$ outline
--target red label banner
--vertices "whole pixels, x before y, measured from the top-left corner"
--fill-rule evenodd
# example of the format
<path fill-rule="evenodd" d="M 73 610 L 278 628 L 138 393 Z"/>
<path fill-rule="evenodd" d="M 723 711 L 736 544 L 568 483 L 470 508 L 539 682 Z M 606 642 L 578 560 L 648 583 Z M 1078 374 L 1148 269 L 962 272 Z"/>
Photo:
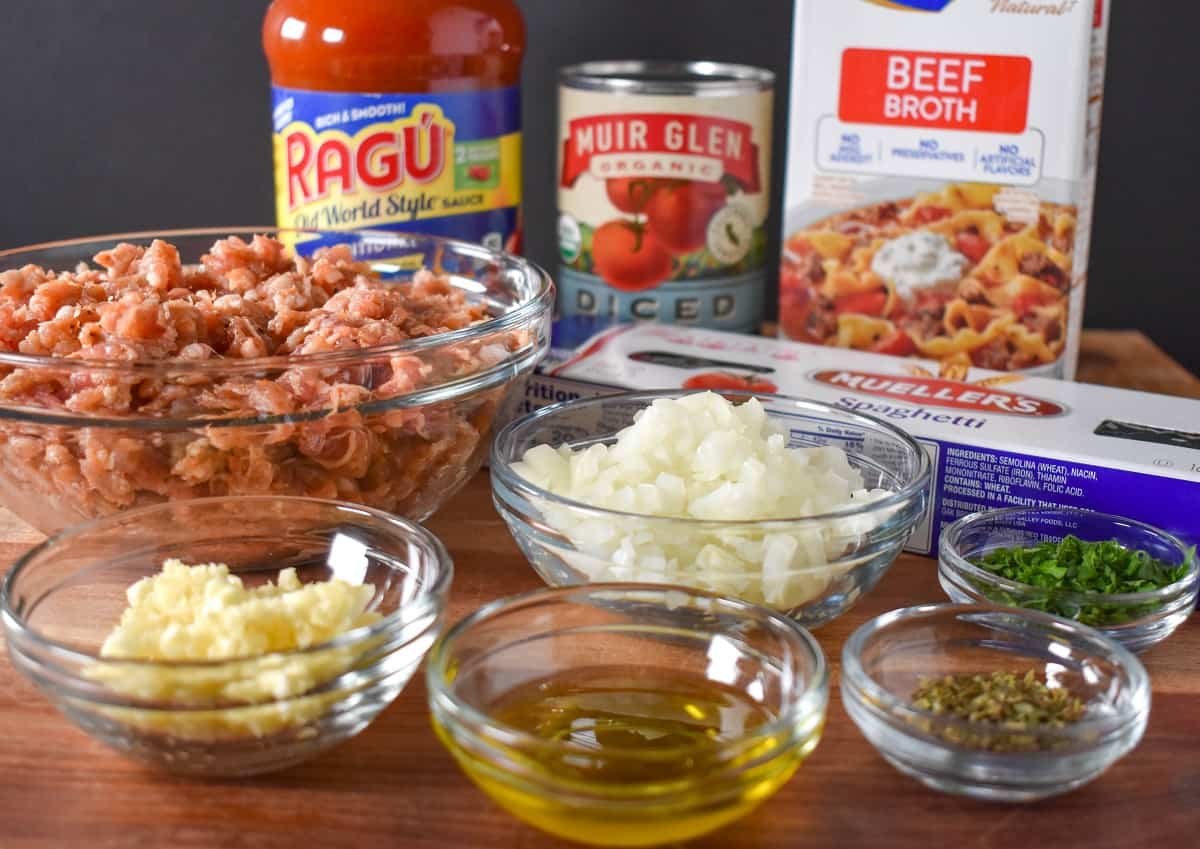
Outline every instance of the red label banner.
<path fill-rule="evenodd" d="M 859 393 L 894 399 L 910 403 L 982 412 L 1035 417 L 1060 415 L 1066 411 L 1065 407 L 1055 402 L 1002 389 L 936 378 L 913 377 L 844 370 L 831 370 L 814 373 L 811 377 L 818 382 Z"/>
<path fill-rule="evenodd" d="M 670 167 L 669 157 L 698 157 L 719 162 L 723 172 L 738 181 L 747 193 L 760 192 L 758 145 L 752 141 L 753 126 L 746 123 L 715 117 L 680 114 L 642 113 L 597 115 L 569 121 L 567 138 L 563 143 L 562 186 L 570 187 L 587 171 L 595 157 L 614 155 L 665 158 L 669 161 L 644 170 L 631 170 L 615 176 L 638 176 L 689 179 L 689 171 L 681 167 L 677 170 Z"/>
<path fill-rule="evenodd" d="M 839 120 L 848 123 L 921 127 L 1018 134 L 1027 128 L 1032 62 L 1027 57 L 850 48 L 843 53 L 839 106 Z"/>

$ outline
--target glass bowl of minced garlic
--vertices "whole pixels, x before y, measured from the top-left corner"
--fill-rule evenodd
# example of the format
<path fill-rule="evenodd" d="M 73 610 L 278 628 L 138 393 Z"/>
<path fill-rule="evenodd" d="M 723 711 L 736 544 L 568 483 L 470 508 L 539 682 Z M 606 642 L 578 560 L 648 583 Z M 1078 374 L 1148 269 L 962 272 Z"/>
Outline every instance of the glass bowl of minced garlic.
<path fill-rule="evenodd" d="M 28 676 L 67 717 L 93 736 L 121 752 L 175 772 L 205 776 L 246 775 L 276 770 L 303 761 L 360 732 L 402 691 L 440 631 L 452 576 L 452 563 L 443 546 L 419 525 L 372 509 L 341 502 L 282 496 L 242 496 L 173 502 L 121 513 L 55 535 L 20 559 L 0 584 L 0 614 L 14 666 Z"/>
<path fill-rule="evenodd" d="M 898 770 L 939 791 L 990 801 L 1027 802 L 1071 791 L 1095 779 L 1140 743 L 1149 715 L 1151 695 L 1148 673 L 1135 655 L 1114 640 L 1091 628 L 1040 612 L 965 604 L 935 604 L 896 610 L 870 620 L 851 635 L 843 648 L 841 694 L 849 716 L 885 759 Z"/>

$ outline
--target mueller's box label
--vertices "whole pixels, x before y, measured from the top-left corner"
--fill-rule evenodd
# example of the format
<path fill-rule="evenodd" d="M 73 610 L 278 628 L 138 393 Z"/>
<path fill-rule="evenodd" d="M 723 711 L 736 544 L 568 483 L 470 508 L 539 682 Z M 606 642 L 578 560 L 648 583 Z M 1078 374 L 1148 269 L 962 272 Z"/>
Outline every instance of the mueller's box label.
<path fill-rule="evenodd" d="M 615 321 L 651 320 L 744 331 L 757 330 L 763 316 L 769 198 L 772 91 L 751 86 L 738 96 L 693 94 L 667 96 L 573 88 L 565 83 L 560 90 L 560 126 L 557 236 L 560 250 L 559 313 L 565 316 L 596 316 Z"/>
<path fill-rule="evenodd" d="M 521 198 L 521 139 L 517 88 L 477 92 L 444 94 L 367 94 L 308 91 L 275 87 L 273 116 L 277 221 L 281 227 L 305 230 L 384 229 L 462 238 L 497 250 L 510 246 L 517 229 L 517 211 Z"/>
<path fill-rule="evenodd" d="M 885 0 L 799 0 L 796 4 L 779 312 L 782 335 L 798 341 L 934 360 L 951 379 L 969 367 L 1070 377 L 1074 373 L 1082 315 L 1103 88 L 1109 0 L 959 0 L 950 3 Z"/>
<path fill-rule="evenodd" d="M 1057 416 L 1066 412 L 1066 408 L 1058 403 L 1007 390 L 1002 387 L 982 386 L 935 378 L 836 369 L 815 372 L 809 376 L 814 381 L 830 386 L 847 388 L 859 393 L 960 410 L 1019 416 Z"/>

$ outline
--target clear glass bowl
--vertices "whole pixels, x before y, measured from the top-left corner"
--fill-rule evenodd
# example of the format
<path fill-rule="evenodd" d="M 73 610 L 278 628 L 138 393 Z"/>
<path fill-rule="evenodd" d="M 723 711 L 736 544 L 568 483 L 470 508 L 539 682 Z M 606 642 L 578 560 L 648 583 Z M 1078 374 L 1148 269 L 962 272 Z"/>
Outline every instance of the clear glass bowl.
<path fill-rule="evenodd" d="M 691 394 L 677 390 L 619 394 L 549 405 L 508 425 L 496 436 L 490 462 L 494 502 L 522 551 L 548 585 L 561 586 L 591 582 L 636 581 L 682 585 L 742 598 L 781 611 L 807 627 L 816 627 L 841 615 L 877 584 L 922 518 L 927 504 L 930 468 L 926 453 L 907 434 L 887 423 L 826 404 L 775 395 L 753 393 L 771 417 L 789 432 L 792 447 L 832 445 L 845 449 L 850 465 L 861 471 L 866 487 L 891 489 L 894 495 L 861 506 L 822 516 L 773 521 L 710 521 L 657 517 L 597 508 L 553 494 L 526 481 L 511 468 L 530 448 L 543 444 L 578 448 L 615 442 L 618 432 L 633 423 L 634 414 L 657 399 Z M 768 535 L 787 535 L 805 555 L 803 565 L 764 569 L 763 540 Z M 666 553 L 661 567 L 619 564 L 616 557 L 624 540 L 651 540 Z M 703 568 L 694 563 L 695 550 L 706 544 L 750 566 L 739 570 Z M 739 403 L 752 396 L 738 392 L 724 395 Z"/>
<path fill-rule="evenodd" d="M 1037 612 L 970 605 L 942 604 L 907 608 L 886 613 L 864 624 L 850 636 L 843 648 L 841 694 L 847 712 L 871 744 L 898 770 L 937 790 L 989 801 L 1026 802 L 1064 793 L 1090 782 L 1137 745 L 1144 733 L 1150 709 L 1151 695 L 1148 674 L 1135 655 L 1091 628 Z M 1066 686 L 1087 705 L 1087 713 L 1081 721 L 1058 728 L 1023 732 L 1034 751 L 998 751 L 967 747 L 951 741 L 968 735 L 987 741 L 1012 731 L 982 732 L 980 724 L 924 712 L 911 706 L 911 695 L 923 679 L 958 674 L 1025 671 L 1034 669 L 1052 686 Z"/>
<path fill-rule="evenodd" d="M 205 776 L 247 775 L 279 769 L 307 759 L 360 732 L 400 693 L 440 631 L 453 571 L 451 559 L 437 539 L 416 523 L 356 505 L 302 498 L 251 496 L 174 502 L 128 511 L 63 532 L 30 551 L 9 571 L 0 588 L 0 612 L 11 660 L 67 717 L 92 736 L 123 753 L 175 772 Z M 191 563 L 223 562 L 250 587 L 275 579 L 280 569 L 294 566 L 302 583 L 338 578 L 351 584 L 369 584 L 376 590 L 368 609 L 383 615 L 378 621 L 308 649 L 220 661 L 180 662 L 101 659 L 100 647 L 127 607 L 126 588 L 157 571 L 169 557 Z"/>
<path fill-rule="evenodd" d="M 949 597 L 955 602 L 999 604 L 1048 612 L 1095 628 L 1136 652 L 1144 651 L 1172 634 L 1194 611 L 1200 579 L 1200 566 L 1187 545 L 1173 535 L 1148 524 L 1108 514 L 1076 509 L 1013 508 L 979 513 L 962 518 L 943 531 L 939 546 L 939 581 Z M 1058 542 L 1070 534 L 1089 542 L 1114 540 L 1131 549 L 1141 550 L 1176 567 L 1190 561 L 1191 566 L 1184 578 L 1157 591 L 1122 594 L 1109 594 L 1048 589 L 1008 580 L 973 563 L 999 548 L 1030 547 L 1043 542 Z"/>
<path fill-rule="evenodd" d="M 270 494 L 332 498 L 360 503 L 420 521 L 431 514 L 477 472 L 486 456 L 493 422 L 514 413 L 528 375 L 547 348 L 554 289 L 546 273 L 525 260 L 470 244 L 427 236 L 364 231 L 328 233 L 264 229 L 212 229 L 117 235 L 46 244 L 0 252 L 0 273 L 30 264 L 65 271 L 122 241 L 145 245 L 157 237 L 178 247 L 183 263 L 195 263 L 220 237 L 270 234 L 308 254 L 318 245 L 347 244 L 387 280 L 404 281 L 422 266 L 443 274 L 473 302 L 483 304 L 492 318 L 464 329 L 397 344 L 304 355 L 235 359 L 130 361 L 78 359 L 0 352 L 0 503 L 45 533 L 122 510 L 163 501 L 212 496 Z M 120 414 L 107 403 L 81 413 L 63 400 L 92 385 L 137 400 Z"/>
<path fill-rule="evenodd" d="M 453 626 L 431 651 L 425 670 L 435 730 L 466 773 L 492 799 L 519 818 L 547 832 L 576 841 L 605 846 L 652 846 L 691 839 L 742 817 L 782 786 L 819 741 L 828 701 L 828 671 L 820 647 L 810 635 L 786 617 L 744 602 L 670 587 L 614 584 L 533 592 L 492 603 Z M 615 705 L 643 705 L 611 717 L 608 731 L 590 725 L 594 711 L 572 720 L 571 735 L 539 735 L 495 717 L 512 693 L 574 684 L 598 668 L 636 686 L 611 685 L 624 694 L 598 710 L 619 710 Z M 717 744 L 699 747 L 686 734 L 667 733 L 643 717 L 686 713 L 697 721 L 715 714 L 699 691 L 708 682 L 739 699 L 719 713 L 730 726 Z M 764 715 L 762 725 L 742 721 L 751 703 Z M 560 710 L 574 710 L 569 695 Z M 635 686 L 641 695 L 623 695 Z"/>

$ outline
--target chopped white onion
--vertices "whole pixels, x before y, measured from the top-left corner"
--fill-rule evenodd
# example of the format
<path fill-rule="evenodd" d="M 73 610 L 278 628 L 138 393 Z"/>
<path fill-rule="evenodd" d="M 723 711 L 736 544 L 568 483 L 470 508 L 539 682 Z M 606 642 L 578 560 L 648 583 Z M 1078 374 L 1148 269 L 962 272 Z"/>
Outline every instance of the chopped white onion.
<path fill-rule="evenodd" d="M 859 564 L 854 558 L 843 559 L 886 515 L 834 517 L 801 526 L 703 525 L 657 521 L 671 518 L 723 522 L 797 519 L 838 512 L 891 495 L 890 490 L 865 488 L 863 477 L 837 446 L 789 448 L 786 433 L 755 398 L 737 406 L 716 393 L 698 393 L 675 399 L 659 399 L 636 414 L 633 424 L 618 433 L 614 445 L 597 444 L 581 450 L 543 445 L 530 448 L 512 468 L 519 476 L 551 493 L 596 507 L 641 515 L 595 517 L 563 505 L 539 502 L 545 521 L 565 536 L 576 550 L 557 552 L 591 580 L 672 583 L 703 588 L 788 610 L 821 597 L 835 578 Z"/>

